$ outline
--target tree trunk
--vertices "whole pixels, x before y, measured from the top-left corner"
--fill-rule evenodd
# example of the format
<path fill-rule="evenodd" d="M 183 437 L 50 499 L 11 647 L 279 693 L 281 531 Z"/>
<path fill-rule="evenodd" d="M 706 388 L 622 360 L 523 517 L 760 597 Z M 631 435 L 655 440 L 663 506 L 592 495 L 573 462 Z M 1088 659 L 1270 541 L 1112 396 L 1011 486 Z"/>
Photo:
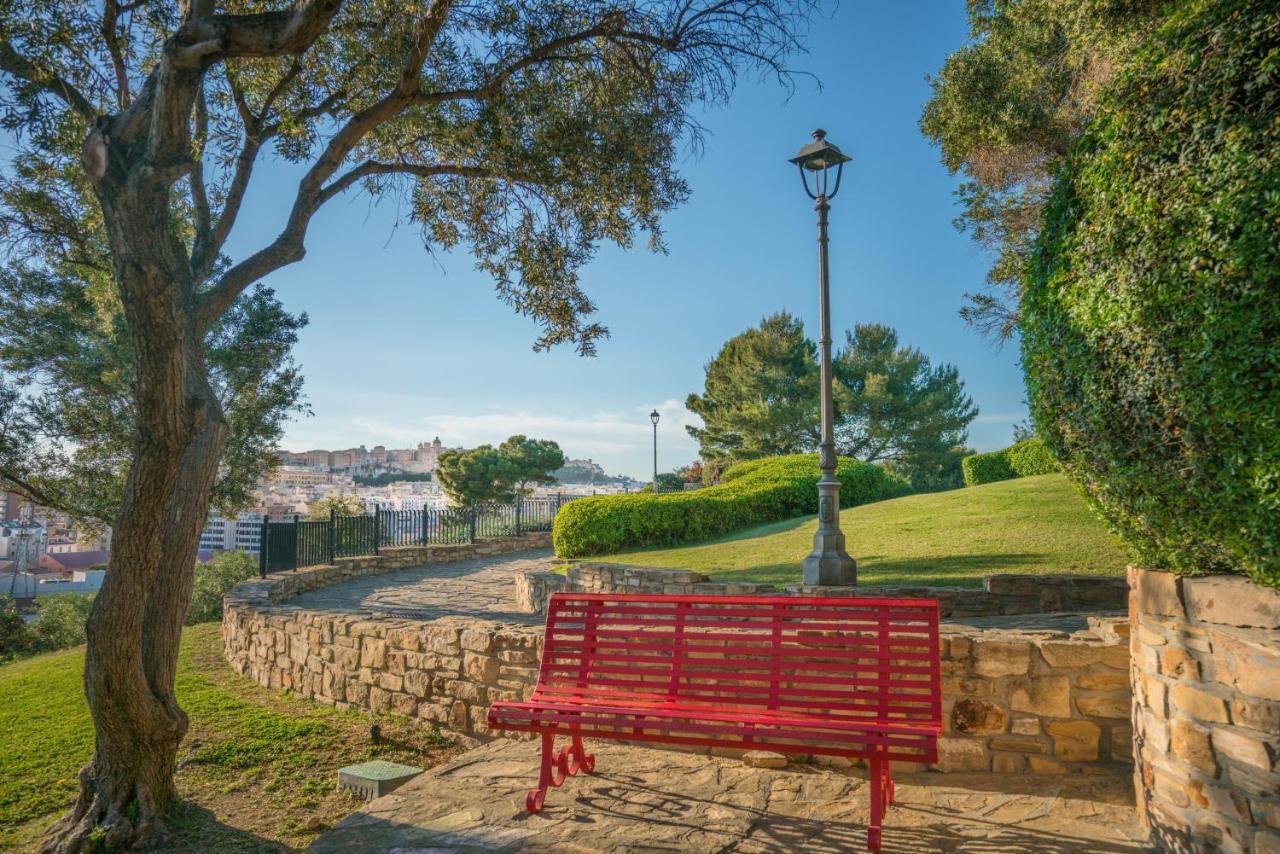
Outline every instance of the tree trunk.
<path fill-rule="evenodd" d="M 80 773 L 80 793 L 74 809 L 51 828 L 44 847 L 47 852 L 80 852 L 104 843 L 108 849 L 125 848 L 152 838 L 176 794 L 173 777 L 179 745 L 187 729 L 187 719 L 173 695 L 178 647 L 193 584 L 194 564 L 212 487 L 227 435 L 226 422 L 208 381 L 203 351 L 203 333 L 194 320 L 193 293 L 183 246 L 172 233 L 166 192 L 135 177 L 114 188 L 98 187 L 115 263 L 115 276 L 131 331 L 135 354 L 136 429 L 133 459 L 115 525 L 107 573 L 88 620 L 84 686 L 97 737 L 93 757 Z"/>

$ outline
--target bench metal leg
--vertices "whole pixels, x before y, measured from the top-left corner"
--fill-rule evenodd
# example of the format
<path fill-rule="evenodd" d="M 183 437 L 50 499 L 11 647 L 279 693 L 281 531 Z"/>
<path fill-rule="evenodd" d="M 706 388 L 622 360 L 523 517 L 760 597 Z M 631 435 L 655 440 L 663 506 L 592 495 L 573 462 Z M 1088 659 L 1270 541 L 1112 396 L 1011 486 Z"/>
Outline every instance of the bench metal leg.
<path fill-rule="evenodd" d="M 894 800 L 894 786 L 891 777 L 888 759 L 871 758 L 869 764 L 870 812 L 867 835 L 867 847 L 873 851 L 879 851 L 881 846 L 882 824 L 887 808 Z"/>
<path fill-rule="evenodd" d="M 526 799 L 526 811 L 533 813 L 541 811 L 544 805 L 547 790 L 551 787 L 559 787 L 565 780 L 565 771 L 558 757 L 554 756 L 554 733 L 544 732 L 541 737 L 541 760 L 538 787 L 529 792 Z"/>
<path fill-rule="evenodd" d="M 580 772 L 593 773 L 595 765 L 595 759 L 593 754 L 586 753 L 580 734 L 574 734 L 570 746 L 562 747 L 557 757 L 558 764 L 566 776 L 575 776 Z"/>

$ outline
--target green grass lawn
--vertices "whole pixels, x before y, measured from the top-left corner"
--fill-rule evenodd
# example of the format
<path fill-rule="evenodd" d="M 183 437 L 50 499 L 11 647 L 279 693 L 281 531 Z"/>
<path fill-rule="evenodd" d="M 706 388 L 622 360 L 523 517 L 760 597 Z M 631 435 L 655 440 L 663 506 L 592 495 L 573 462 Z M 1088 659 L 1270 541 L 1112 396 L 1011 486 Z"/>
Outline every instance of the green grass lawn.
<path fill-rule="evenodd" d="M 427 728 L 405 718 L 336 710 L 298 697 L 264 689 L 233 672 L 222 657 L 219 624 L 204 624 L 185 629 L 177 679 L 177 698 L 190 717 L 190 730 L 179 752 L 178 782 L 183 801 L 175 811 L 172 834 L 160 844 L 165 850 L 288 851 L 300 848 L 362 803 L 355 796 L 335 791 L 337 767 L 376 757 L 425 767 L 441 763 L 459 750 Z M 75 800 L 77 771 L 93 750 L 92 726 L 82 691 L 83 647 L 11 663 L 0 670 L 0 850 L 35 849 L 42 831 Z M 367 727 L 376 720 L 382 725 L 384 744 L 371 745 Z"/>
<path fill-rule="evenodd" d="M 909 496 L 843 510 L 840 517 L 849 553 L 857 560 L 859 584 L 979 586 L 982 576 L 1001 573 L 1123 575 L 1126 558 L 1117 540 L 1108 533 L 1062 474 L 1049 474 L 936 493 Z M 606 561 L 696 570 L 719 580 L 782 584 L 799 582 L 801 561 L 811 548 L 816 518 L 806 517 L 766 525 L 693 546 L 639 550 L 600 557 Z"/>

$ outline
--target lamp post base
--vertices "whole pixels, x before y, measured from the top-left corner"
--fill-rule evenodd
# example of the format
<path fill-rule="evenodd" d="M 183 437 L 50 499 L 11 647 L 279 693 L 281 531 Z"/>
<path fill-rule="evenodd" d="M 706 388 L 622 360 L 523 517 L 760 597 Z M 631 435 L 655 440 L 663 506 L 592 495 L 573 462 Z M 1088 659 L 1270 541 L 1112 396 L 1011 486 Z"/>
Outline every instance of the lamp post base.
<path fill-rule="evenodd" d="M 825 469 L 818 483 L 819 501 L 818 528 L 814 536 L 812 552 L 805 558 L 803 565 L 803 580 L 805 585 L 832 585 L 847 586 L 856 584 L 856 562 L 846 552 L 844 536 L 839 527 L 839 482 L 831 470 Z"/>
<path fill-rule="evenodd" d="M 856 561 L 845 552 L 844 535 L 839 532 L 819 532 L 815 535 L 813 552 L 804 559 L 803 566 L 803 581 L 805 585 L 824 586 L 832 585 L 841 586 L 851 586 L 857 583 Z"/>

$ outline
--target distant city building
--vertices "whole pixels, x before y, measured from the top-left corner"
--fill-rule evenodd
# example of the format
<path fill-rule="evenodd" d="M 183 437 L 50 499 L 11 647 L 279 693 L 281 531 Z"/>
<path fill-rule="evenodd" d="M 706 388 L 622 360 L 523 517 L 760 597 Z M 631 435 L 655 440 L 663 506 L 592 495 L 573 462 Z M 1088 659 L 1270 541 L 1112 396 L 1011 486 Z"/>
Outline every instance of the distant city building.
<path fill-rule="evenodd" d="M 240 514 L 232 520 L 218 514 L 211 514 L 200 537 L 199 549 L 211 552 L 242 551 L 257 555 L 260 550 L 263 513 L 258 511 L 249 511 Z"/>
<path fill-rule="evenodd" d="M 445 448 L 438 435 L 430 442 L 420 442 L 416 448 L 390 449 L 383 445 L 377 445 L 371 451 L 362 445 L 358 447 L 332 451 L 320 449 L 297 452 L 282 450 L 278 452 L 278 458 L 282 466 L 307 468 L 319 471 L 343 472 L 351 474 L 364 474 L 382 471 L 398 471 L 417 474 L 433 472 L 437 466 L 439 456 Z"/>
<path fill-rule="evenodd" d="M 49 538 L 48 530 L 38 522 L 28 521 L 25 527 L 19 520 L 0 521 L 0 559 L 17 561 L 22 556 L 20 569 L 24 569 L 35 564 L 48 550 Z"/>

